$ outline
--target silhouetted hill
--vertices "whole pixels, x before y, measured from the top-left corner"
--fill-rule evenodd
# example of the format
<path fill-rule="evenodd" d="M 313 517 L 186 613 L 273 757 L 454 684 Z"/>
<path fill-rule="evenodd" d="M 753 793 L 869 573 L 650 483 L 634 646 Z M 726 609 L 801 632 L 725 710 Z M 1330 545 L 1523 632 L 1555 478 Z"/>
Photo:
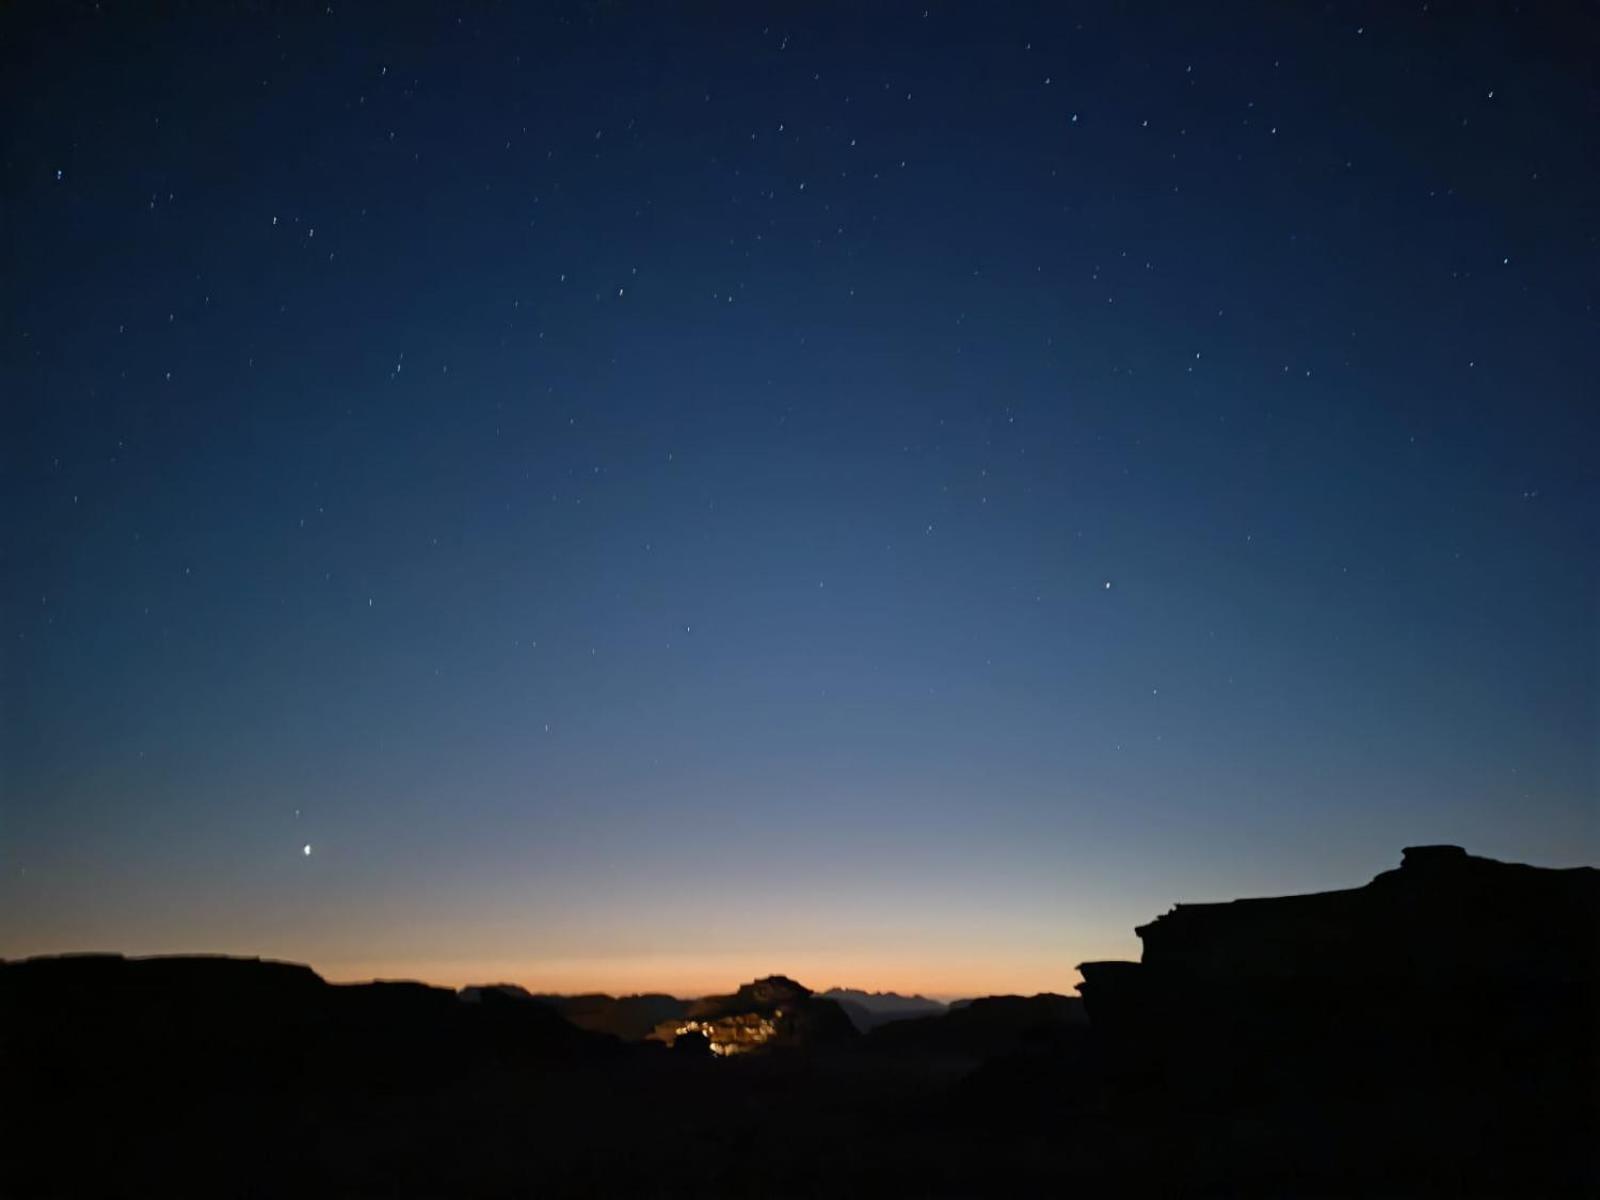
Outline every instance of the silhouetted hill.
<path fill-rule="evenodd" d="M 664 994 L 638 994 L 616 997 L 604 994 L 593 993 L 569 996 L 553 995 L 536 995 L 531 998 L 552 1007 L 574 1025 L 593 1032 L 604 1033 L 629 1041 L 638 1041 L 648 1038 L 660 1024 L 686 1016 L 692 1002 Z"/>
<path fill-rule="evenodd" d="M 551 997 L 533 995 L 520 985 L 504 983 L 469 985 L 460 988 L 458 994 L 467 1003 L 479 1003 L 491 994 L 505 999 L 549 1001 Z"/>
<path fill-rule="evenodd" d="M 864 1033 L 879 1025 L 912 1017 L 941 1015 L 946 1009 L 946 1004 L 917 995 L 905 996 L 890 992 L 872 992 L 837 987 L 817 994 L 820 998 L 832 1000 L 840 1005 L 860 1032 Z"/>
<path fill-rule="evenodd" d="M 895 1053 L 949 1056 L 977 1061 L 1021 1050 L 1060 1043 L 1087 1031 L 1087 1019 L 1081 998 L 1045 993 L 1030 997 L 1003 996 L 979 998 L 940 1015 L 912 1018 L 885 1024 L 871 1031 L 864 1044 L 872 1050 Z"/>
<path fill-rule="evenodd" d="M 404 981 L 331 986 L 304 965 L 210 956 L 135 959 L 106 954 L 0 962 L 0 1060 L 19 1072 L 34 1072 L 57 1088 L 90 1087 L 107 1075 L 129 1080 L 148 1072 L 168 1085 L 312 1086 L 352 1077 L 364 1083 L 417 1075 L 443 1079 L 486 1062 L 570 1060 L 609 1052 L 612 1042 L 574 1028 L 544 1006 L 510 1003 L 464 1004 L 453 991 Z"/>

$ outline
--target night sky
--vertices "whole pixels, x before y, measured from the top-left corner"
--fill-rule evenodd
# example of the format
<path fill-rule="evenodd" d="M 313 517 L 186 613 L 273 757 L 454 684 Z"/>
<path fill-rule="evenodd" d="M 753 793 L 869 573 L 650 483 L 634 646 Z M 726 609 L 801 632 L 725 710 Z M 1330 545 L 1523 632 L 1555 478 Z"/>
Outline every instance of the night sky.
<path fill-rule="evenodd" d="M 332 978 L 505 979 L 544 989 L 724 991 L 757 974 L 946 995 L 1072 989 L 1081 959 L 1138 956 L 1132 928 L 1175 902 L 1358 885 L 1419 841 L 1555 866 L 1596 860 L 1600 361 L 1600 25 L 1587 5 L 793 5 L 379 5 L 9 4 L 0 18 L 0 694 L 0 953 L 217 951 L 305 960 Z"/>

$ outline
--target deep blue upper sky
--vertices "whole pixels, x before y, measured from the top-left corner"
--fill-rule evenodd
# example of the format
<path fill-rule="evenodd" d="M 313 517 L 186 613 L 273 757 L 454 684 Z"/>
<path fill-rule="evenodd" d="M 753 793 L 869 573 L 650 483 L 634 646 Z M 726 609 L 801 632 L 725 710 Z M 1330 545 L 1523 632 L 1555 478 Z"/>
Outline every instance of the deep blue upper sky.
<path fill-rule="evenodd" d="M 955 991 L 1069 989 L 1079 959 L 1138 953 L 1130 928 L 1175 901 L 1358 884 L 1420 840 L 1555 865 L 1597 857 L 1599 112 L 1596 21 L 1573 6 L 1343 5 L 977 6 L 921 3 L 841 6 L 485 5 L 9 6 L 0 18 L 0 504 L 0 952 L 209 949 L 304 959 L 335 976 L 507 977 L 546 987 L 716 989 L 764 968 L 829 983 Z"/>

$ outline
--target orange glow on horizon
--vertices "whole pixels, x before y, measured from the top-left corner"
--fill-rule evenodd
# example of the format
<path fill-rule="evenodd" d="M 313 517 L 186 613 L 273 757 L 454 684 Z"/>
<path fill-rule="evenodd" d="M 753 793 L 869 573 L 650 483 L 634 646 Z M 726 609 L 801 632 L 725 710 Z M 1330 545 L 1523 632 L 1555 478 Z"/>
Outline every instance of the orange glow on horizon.
<path fill-rule="evenodd" d="M 575 994 L 599 992 L 611 994 L 664 993 L 685 998 L 732 993 L 741 984 L 773 974 L 785 975 L 816 991 L 844 987 L 948 1000 L 998 994 L 1074 993 L 1081 978 L 1075 963 L 1102 958 L 1130 957 L 1127 947 L 1096 947 L 1070 957 L 1044 959 L 1034 956 L 978 961 L 960 966 L 943 966 L 864 955 L 776 955 L 745 953 L 694 956 L 674 955 L 534 960 L 493 959 L 313 961 L 310 965 L 331 982 L 361 982 L 377 979 L 404 979 L 451 987 L 493 983 L 515 984 L 535 993 Z"/>

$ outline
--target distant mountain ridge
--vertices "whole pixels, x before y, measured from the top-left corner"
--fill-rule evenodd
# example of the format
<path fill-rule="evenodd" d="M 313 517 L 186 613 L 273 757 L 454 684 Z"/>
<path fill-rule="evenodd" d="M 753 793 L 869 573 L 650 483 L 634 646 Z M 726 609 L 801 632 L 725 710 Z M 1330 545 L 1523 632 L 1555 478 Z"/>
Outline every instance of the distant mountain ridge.
<path fill-rule="evenodd" d="M 832 1000 L 840 1005 L 860 1032 L 865 1033 L 881 1025 L 900 1020 L 943 1015 L 949 1009 L 945 1003 L 918 995 L 907 996 L 892 992 L 871 992 L 858 989 L 835 987 L 817 994 L 820 998 Z"/>

